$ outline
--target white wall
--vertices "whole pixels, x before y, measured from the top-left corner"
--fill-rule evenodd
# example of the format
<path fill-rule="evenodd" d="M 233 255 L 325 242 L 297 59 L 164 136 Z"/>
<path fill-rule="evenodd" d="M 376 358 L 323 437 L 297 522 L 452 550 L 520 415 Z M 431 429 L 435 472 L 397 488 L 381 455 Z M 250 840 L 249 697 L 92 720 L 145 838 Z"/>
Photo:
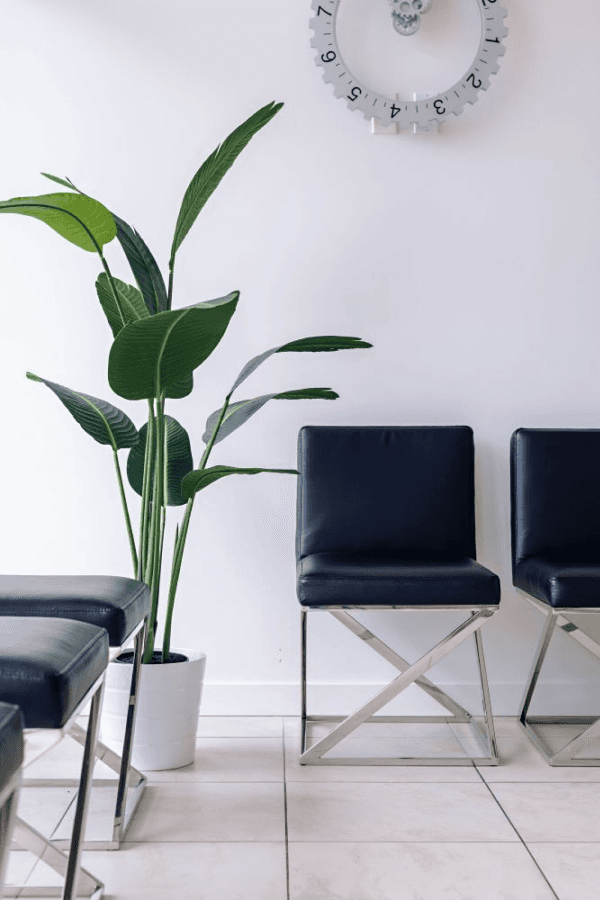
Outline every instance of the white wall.
<path fill-rule="evenodd" d="M 248 395 L 309 385 L 332 385 L 342 396 L 336 403 L 272 404 L 215 452 L 215 462 L 286 467 L 294 462 L 297 429 L 304 423 L 469 423 L 476 433 L 479 559 L 503 576 L 503 609 L 485 630 L 497 712 L 514 712 L 541 622 L 511 587 L 509 567 L 508 440 L 516 426 L 598 426 L 599 122 L 597 111 L 599 3 L 581 0 L 567 17 L 563 0 L 506 0 L 510 13 L 506 56 L 489 92 L 437 136 L 372 137 L 364 119 L 351 115 L 322 82 L 309 45 L 308 0 L 211 3 L 186 0 L 44 0 L 3 0 L 0 197 L 53 190 L 37 172 L 65 174 L 137 227 L 165 267 L 181 195 L 200 161 L 250 112 L 272 99 L 286 101 L 285 109 L 250 145 L 211 201 L 181 250 L 176 279 L 176 306 L 241 289 L 240 309 L 222 345 L 198 374 L 196 394 L 170 409 L 187 424 L 197 454 L 205 420 L 244 361 L 261 350 L 305 334 L 348 333 L 373 341 L 373 351 L 310 357 L 289 354 L 269 361 L 248 383 Z M 23 378 L 26 370 L 110 400 L 105 364 L 111 336 L 93 292 L 98 263 L 32 220 L 3 217 L 0 226 L 3 508 L 0 571 L 129 574 L 129 558 L 109 451 L 84 435 L 49 392 Z M 200 647 L 209 653 L 207 711 L 295 711 L 298 651 L 293 549 L 295 486 L 292 478 L 264 477 L 214 485 L 196 504 L 174 626 L 175 645 Z M 389 676 L 334 621 L 316 624 L 313 677 L 319 682 L 380 682 Z M 546 675 L 548 692 L 569 698 L 571 681 L 592 694 L 597 671 L 581 650 L 562 641 Z M 432 639 L 432 620 L 421 617 L 413 634 L 406 626 L 386 625 L 390 640 L 412 657 Z M 475 677 L 467 651 L 439 666 L 442 681 L 471 684 Z M 128 278 L 116 244 L 107 248 L 115 273 Z M 117 401 L 141 425 L 144 406 Z M 472 0 L 435 0 L 440 12 Z"/>

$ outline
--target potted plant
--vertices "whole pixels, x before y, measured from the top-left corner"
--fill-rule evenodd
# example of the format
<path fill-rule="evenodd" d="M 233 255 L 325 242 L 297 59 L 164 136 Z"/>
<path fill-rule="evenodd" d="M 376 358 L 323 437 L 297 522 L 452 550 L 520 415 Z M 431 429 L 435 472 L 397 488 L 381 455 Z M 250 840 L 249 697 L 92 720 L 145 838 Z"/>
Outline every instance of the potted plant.
<path fill-rule="evenodd" d="M 127 223 L 68 180 L 42 173 L 69 191 L 0 201 L 0 213 L 15 213 L 40 219 L 80 249 L 97 254 L 103 269 L 96 281 L 96 292 L 114 337 L 108 360 L 108 384 L 119 397 L 145 402 L 148 419 L 139 430 L 125 413 L 111 403 L 29 373 L 27 377 L 49 387 L 88 435 L 111 448 L 131 555 L 133 575 L 149 584 L 152 601 L 140 680 L 134 765 L 143 769 L 174 768 L 192 763 L 205 655 L 189 650 L 171 651 L 171 628 L 178 583 L 190 521 L 197 494 L 224 477 L 272 472 L 296 474 L 296 470 L 207 465 L 214 447 L 273 399 L 335 399 L 338 395 L 329 388 L 308 388 L 267 394 L 249 399 L 233 399 L 234 392 L 270 355 L 289 352 L 327 352 L 372 346 L 356 337 L 313 336 L 279 345 L 250 360 L 235 379 L 220 408 L 208 416 L 200 459 L 195 466 L 188 434 L 178 420 L 166 413 L 166 403 L 189 395 L 193 388 L 193 372 L 207 359 L 221 341 L 238 304 L 239 292 L 183 308 L 173 308 L 174 269 L 179 249 L 205 204 L 248 141 L 274 117 L 283 104 L 270 103 L 253 114 L 218 146 L 197 171 L 185 192 L 174 232 L 167 283 L 145 241 Z M 124 654 L 109 673 L 103 725 L 104 738 L 118 742 L 123 734 L 110 734 L 116 720 L 124 721 L 128 690 L 131 677 L 126 664 L 133 654 Z M 182 507 L 183 514 L 177 523 L 164 613 L 162 647 L 156 648 L 163 553 L 167 510 Z M 128 284 L 112 275 L 103 248 L 116 237 L 128 261 L 136 284 Z M 139 528 L 134 532 L 118 451 L 128 450 L 126 471 L 129 485 L 139 496 Z M 189 708 L 175 708 L 174 698 L 187 698 Z"/>

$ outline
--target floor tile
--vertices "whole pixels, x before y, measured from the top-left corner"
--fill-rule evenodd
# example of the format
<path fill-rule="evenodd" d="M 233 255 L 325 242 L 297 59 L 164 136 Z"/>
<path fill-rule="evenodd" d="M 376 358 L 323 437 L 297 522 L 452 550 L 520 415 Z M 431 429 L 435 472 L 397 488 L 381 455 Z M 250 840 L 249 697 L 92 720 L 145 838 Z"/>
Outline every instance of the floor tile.
<path fill-rule="evenodd" d="M 83 852 L 83 865 L 106 884 L 105 900 L 132 900 L 142 897 L 146 900 L 163 900 L 173 898 L 177 900 L 260 900 L 286 900 L 286 859 L 284 843 L 130 843 L 117 852 Z M 38 866 L 27 884 L 60 884 L 55 875 L 44 866 Z"/>
<path fill-rule="evenodd" d="M 289 848 L 290 870 L 290 900 L 408 900 L 555 900 L 554 895 L 521 843 L 438 844 L 434 843 L 404 843 L 334 844 L 291 843 Z"/>
<path fill-rule="evenodd" d="M 128 841 L 146 841 L 269 842 L 283 840 L 285 835 L 284 818 L 283 785 L 269 783 L 240 784 L 190 783 L 186 784 L 158 784 L 148 785 L 127 835 Z"/>
<path fill-rule="evenodd" d="M 79 780 L 83 755 L 83 747 L 71 738 L 67 737 L 26 768 L 24 772 L 24 784 L 29 779 L 37 778 L 74 779 Z M 97 759 L 94 768 L 94 777 L 105 779 L 117 779 L 116 773 Z"/>
<path fill-rule="evenodd" d="M 193 764 L 182 768 L 148 773 L 149 781 L 154 783 L 163 782 L 283 782 L 283 750 L 281 737 L 273 738 L 239 738 L 197 738 L 195 760 Z"/>
<path fill-rule="evenodd" d="M 278 716 L 207 716 L 201 715 L 197 733 L 199 737 L 282 737 L 282 718 Z"/>
<path fill-rule="evenodd" d="M 470 766 L 341 766 L 299 765 L 299 737 L 287 737 L 285 741 L 286 765 L 286 782 L 346 782 L 350 783 L 389 782 L 464 782 L 479 783 L 480 779 L 474 767 Z M 382 751 L 381 745 L 374 746 L 374 741 L 366 741 L 364 746 L 354 745 L 359 755 Z M 422 740 L 418 750 L 423 754 L 428 749 Z M 431 752 L 435 752 L 435 741 L 431 741 L 429 748 Z M 409 749 L 408 742 L 401 750 L 406 753 Z M 395 753 L 398 749 L 398 741 L 393 748 Z"/>
<path fill-rule="evenodd" d="M 289 783 L 287 789 L 288 829 L 290 841 L 451 841 L 515 841 L 519 839 L 484 784 L 377 784 L 309 783 Z"/>
<path fill-rule="evenodd" d="M 44 835 L 50 836 L 59 823 L 65 816 L 76 795 L 76 788 L 58 788 L 48 787 L 42 788 L 22 787 L 20 792 L 17 813 L 20 818 Z"/>
<path fill-rule="evenodd" d="M 597 900 L 599 894 L 600 876 L 600 844 L 589 843 L 545 844 L 532 843 L 528 845 L 531 852 L 561 900 Z"/>
<path fill-rule="evenodd" d="M 488 783 L 508 782 L 600 782 L 600 767 L 554 767 L 549 765 L 531 742 L 515 718 L 497 728 L 497 736 L 500 759 L 500 765 L 496 767 L 480 767 L 480 773 Z M 551 732 L 550 736 L 552 740 L 557 739 L 557 735 Z M 564 743 L 568 739 L 564 734 Z"/>
<path fill-rule="evenodd" d="M 571 842 L 600 841 L 600 784 L 594 783 L 491 783 L 490 787 L 513 824 L 525 842 Z"/>
<path fill-rule="evenodd" d="M 36 857 L 32 854 L 26 851 L 16 850 L 9 851 L 6 874 L 6 885 L 21 885 L 25 883 L 37 861 Z"/>

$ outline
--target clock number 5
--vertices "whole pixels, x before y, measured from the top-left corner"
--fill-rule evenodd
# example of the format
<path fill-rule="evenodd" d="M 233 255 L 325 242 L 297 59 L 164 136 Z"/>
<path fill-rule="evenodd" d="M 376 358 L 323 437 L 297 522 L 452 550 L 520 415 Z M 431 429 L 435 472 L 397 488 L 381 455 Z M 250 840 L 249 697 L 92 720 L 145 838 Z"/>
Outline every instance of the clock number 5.
<path fill-rule="evenodd" d="M 477 90 L 482 87 L 482 81 L 476 77 L 474 73 L 471 73 L 466 80 L 469 82 L 471 82 L 472 86 Z"/>
<path fill-rule="evenodd" d="M 358 98 L 362 93 L 362 91 L 360 87 L 356 86 L 351 89 L 349 96 L 348 94 L 348 99 L 354 101 L 358 99 Z"/>

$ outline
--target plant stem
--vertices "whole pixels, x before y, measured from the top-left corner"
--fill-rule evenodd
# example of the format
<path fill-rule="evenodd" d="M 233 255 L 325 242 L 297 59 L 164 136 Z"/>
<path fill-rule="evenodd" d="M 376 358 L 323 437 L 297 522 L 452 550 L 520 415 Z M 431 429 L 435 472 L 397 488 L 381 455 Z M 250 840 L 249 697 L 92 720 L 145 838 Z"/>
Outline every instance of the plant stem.
<path fill-rule="evenodd" d="M 173 289 L 174 269 L 174 259 L 169 265 L 169 277 L 168 286 L 167 305 L 167 309 L 171 310 L 172 302 Z"/>
<path fill-rule="evenodd" d="M 152 637 L 154 638 L 158 607 L 160 586 L 161 564 L 161 522 L 163 518 L 164 502 L 164 444 L 165 440 L 164 403 L 164 393 L 157 399 L 156 410 L 156 445 L 150 543 L 151 556 L 150 573 L 151 605 L 150 622 Z M 145 650 L 144 662 L 151 662 L 154 647 L 149 640 Z"/>
<path fill-rule="evenodd" d="M 105 272 L 109 281 L 114 299 L 121 318 L 122 324 L 124 326 L 126 325 L 126 321 L 121 303 L 112 274 L 109 268 L 101 249 L 97 249 Z"/>
<path fill-rule="evenodd" d="M 148 535 L 149 521 L 152 460 L 154 449 L 154 401 L 148 400 L 149 405 L 144 466 L 141 509 L 140 522 L 140 551 L 138 575 L 138 579 L 142 580 L 147 562 L 148 550 Z"/>
<path fill-rule="evenodd" d="M 131 553 L 133 566 L 134 577 L 136 577 L 138 570 L 138 559 L 129 511 L 125 494 L 121 470 L 117 452 L 114 448 L 113 455 L 120 493 L 123 510 L 125 518 Z"/>
<path fill-rule="evenodd" d="M 162 658 L 163 663 L 168 660 L 170 651 L 171 624 L 185 545 L 192 511 L 194 506 L 195 494 L 188 501 L 180 530 L 176 536 L 168 597 L 163 641 Z M 229 394 L 224 401 L 216 426 L 206 447 L 199 464 L 199 469 L 204 469 L 229 405 L 231 394 Z"/>

